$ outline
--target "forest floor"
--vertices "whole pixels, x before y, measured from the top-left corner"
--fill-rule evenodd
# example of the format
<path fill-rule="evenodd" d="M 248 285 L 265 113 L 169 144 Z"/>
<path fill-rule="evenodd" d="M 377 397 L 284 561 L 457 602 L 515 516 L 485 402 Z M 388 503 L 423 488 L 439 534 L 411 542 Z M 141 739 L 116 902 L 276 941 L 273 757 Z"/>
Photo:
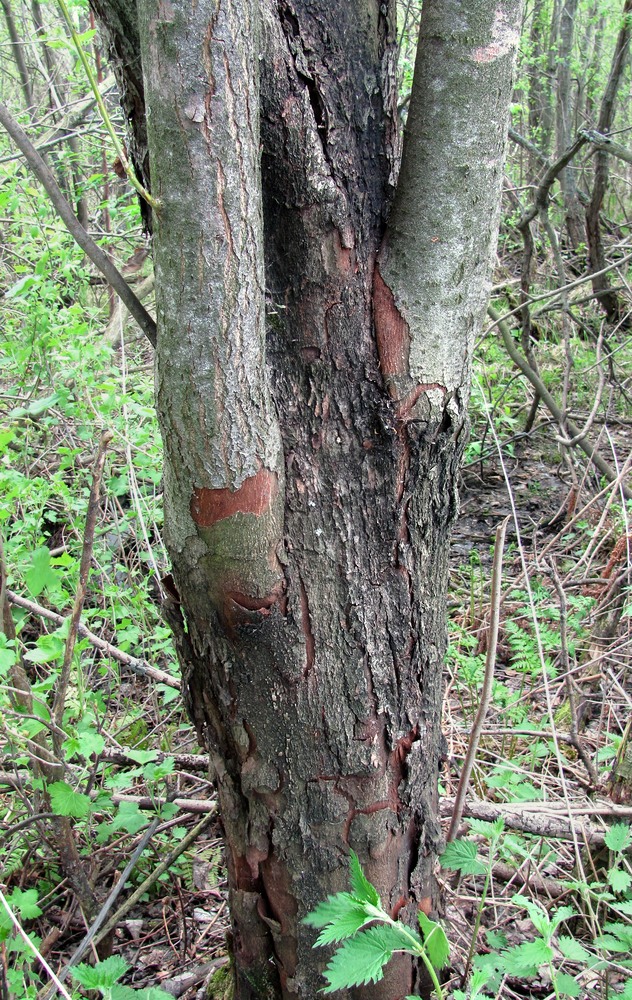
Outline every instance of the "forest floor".
<path fill-rule="evenodd" d="M 459 834 L 461 856 L 447 853 L 437 871 L 451 951 L 446 997 L 606 997 L 603 988 L 621 989 L 632 944 L 630 760 L 624 757 L 631 713 L 632 611 L 630 580 L 632 537 L 628 504 L 583 461 L 561 464 L 553 431 L 543 410 L 530 437 L 521 436 L 516 400 L 528 409 L 530 398 L 522 386 L 511 399 L 506 388 L 515 385 L 508 362 L 495 348 L 492 390 L 498 447 L 479 401 L 473 399 L 473 431 L 461 482 L 461 513 L 453 534 L 444 725 L 448 756 L 441 779 L 441 812 L 446 834 L 484 680 L 490 625 L 490 589 L 496 528 L 507 517 L 495 676 Z M 67 692 L 65 755 L 73 785 L 60 790 L 53 809 L 70 817 L 91 877 L 109 894 L 136 848 L 144 848 L 126 880 L 141 896 L 128 910 L 106 901 L 108 919 L 116 915 L 115 952 L 127 960 L 122 982 L 136 989 L 160 986 L 174 997 L 201 998 L 206 978 L 226 963 L 227 899 L 215 795 L 176 689 L 177 667 L 169 633 L 159 616 L 155 581 L 167 564 L 161 545 L 160 448 L 152 401 L 152 362 L 142 343 L 113 351 L 79 326 L 71 337 L 72 307 L 56 312 L 64 337 L 38 348 L 41 330 L 5 341 L 0 387 L 9 417 L 0 437 L 0 516 L 11 600 L 35 700 L 51 699 L 67 637 L 50 614 L 68 615 L 76 593 L 92 455 L 98 429 L 114 429 L 103 481 L 101 517 L 92 552 L 92 572 L 82 620 L 107 648 L 81 637 L 76 677 Z M 0 800 L 4 813 L 0 834 L 4 890 L 51 968 L 61 970 L 87 931 L 79 906 L 59 870 L 54 836 L 32 807 L 39 790 L 28 774 L 30 722 L 17 718 L 10 688 L 0 686 L 2 705 Z M 39 976 L 20 943 L 0 922 L 7 997 L 34 997 Z M 592 432 L 611 464 L 620 469 L 632 452 L 632 428 L 623 399 L 606 425 L 595 423 Z M 159 864 L 201 822 L 198 837 L 161 872 Z M 459 993 L 473 966 L 486 991 Z M 590 385 L 577 396 L 579 423 L 591 405 Z M 0 672 L 11 652 L 6 642 L 0 649 Z M 150 840 L 143 844 L 149 817 L 155 816 Z M 547 353 L 554 366 L 560 355 L 555 344 Z M 140 676 L 147 667 L 164 675 Z"/>

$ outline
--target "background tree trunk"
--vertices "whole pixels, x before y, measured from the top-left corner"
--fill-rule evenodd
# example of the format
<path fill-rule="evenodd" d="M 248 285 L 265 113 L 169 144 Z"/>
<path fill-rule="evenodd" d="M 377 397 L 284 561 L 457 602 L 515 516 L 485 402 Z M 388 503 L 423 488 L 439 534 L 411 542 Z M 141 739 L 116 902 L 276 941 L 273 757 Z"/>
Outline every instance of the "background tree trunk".
<path fill-rule="evenodd" d="M 440 723 L 449 532 L 456 513 L 456 476 L 464 441 L 471 347 L 485 306 L 485 289 L 497 223 L 506 117 L 519 19 L 518 0 L 477 3 L 475 13 L 454 0 L 428 0 L 424 8 L 402 177 L 391 227 L 385 229 L 398 171 L 394 7 L 376 1 L 224 0 L 196 4 L 139 0 L 139 18 L 153 193 L 162 203 L 154 221 L 158 337 L 156 394 L 165 448 L 165 526 L 179 600 L 169 608 L 183 664 L 189 710 L 213 758 L 226 837 L 237 998 L 314 998 L 325 960 L 299 919 L 328 894 L 346 886 L 348 848 L 355 849 L 388 908 L 414 922 L 418 909 L 433 906 L 432 864 L 440 841 L 436 783 L 442 751 Z M 408 959 L 400 958 L 379 985 L 353 991 L 356 997 L 399 999 L 420 985 Z M 114 47 L 122 12 L 118 0 L 109 27 Z"/>
<path fill-rule="evenodd" d="M 614 119 L 615 101 L 621 80 L 629 55 L 632 32 L 632 0 L 624 0 L 621 25 L 615 46 L 610 72 L 605 92 L 601 103 L 597 129 L 601 134 L 609 134 Z M 605 151 L 597 149 L 594 158 L 594 178 L 591 199 L 586 212 L 586 229 L 590 263 L 592 271 L 597 272 L 606 268 L 601 229 L 600 214 L 608 185 L 609 171 L 608 155 Z M 593 290 L 600 304 L 611 322 L 616 323 L 620 316 L 620 302 L 616 293 L 611 287 L 608 274 L 602 274 L 592 280 Z"/>

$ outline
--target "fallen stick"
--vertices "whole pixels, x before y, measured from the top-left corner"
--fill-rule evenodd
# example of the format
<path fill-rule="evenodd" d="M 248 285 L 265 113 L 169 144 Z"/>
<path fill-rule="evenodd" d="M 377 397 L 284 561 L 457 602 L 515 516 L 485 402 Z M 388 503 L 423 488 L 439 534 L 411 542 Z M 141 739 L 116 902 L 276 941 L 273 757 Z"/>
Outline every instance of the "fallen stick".
<path fill-rule="evenodd" d="M 144 661 L 127 654 L 90 631 L 85 625 L 79 623 L 78 634 L 88 639 L 93 646 L 111 658 L 129 667 L 136 673 L 142 676 L 146 676 L 179 690 L 181 686 L 180 680 L 169 674 L 157 668 L 151 666 Z M 65 617 L 42 606 L 7 589 L 6 594 L 10 603 L 14 605 L 53 622 L 60 626 L 64 623 Z"/>
<path fill-rule="evenodd" d="M 467 802 L 464 811 L 464 818 L 470 817 L 492 822 L 502 817 L 507 827 L 540 836 L 568 840 L 573 840 L 577 834 L 589 845 L 604 846 L 607 829 L 591 823 L 586 819 L 587 816 L 629 819 L 632 815 L 632 807 L 621 806 L 610 803 L 592 803 L 574 808 L 569 818 L 565 803 L 560 803 L 559 810 L 554 803 L 547 802 L 491 803 L 480 800 Z M 451 817 L 454 803 L 453 797 L 441 800 L 440 813 L 442 817 Z"/>

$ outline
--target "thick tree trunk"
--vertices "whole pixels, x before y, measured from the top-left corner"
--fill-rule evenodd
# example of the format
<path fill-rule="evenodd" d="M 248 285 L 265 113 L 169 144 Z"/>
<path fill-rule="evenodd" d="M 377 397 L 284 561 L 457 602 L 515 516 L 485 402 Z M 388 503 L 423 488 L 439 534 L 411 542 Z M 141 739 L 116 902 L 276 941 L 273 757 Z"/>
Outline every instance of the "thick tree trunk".
<path fill-rule="evenodd" d="M 464 437 L 472 342 L 481 321 L 497 220 L 511 67 L 519 22 L 519 0 L 483 1 L 466 13 L 458 0 L 426 0 L 400 187 L 388 228 L 398 164 L 394 54 L 394 5 L 370 0 L 199 0 L 138 0 L 153 195 L 161 201 L 154 228 L 158 322 L 157 403 L 165 447 L 165 526 L 180 605 L 170 608 L 184 669 L 188 708 L 214 762 L 227 845 L 236 997 L 313 1000 L 327 956 L 312 950 L 314 936 L 299 919 L 328 894 L 346 886 L 348 849 L 355 849 L 388 908 L 411 921 L 433 905 L 432 865 L 441 838 L 437 817 L 437 779 L 442 750 L 440 723 L 449 530 L 456 514 L 456 478 Z M 401 957 L 378 985 L 353 991 L 355 997 L 397 1000 L 420 986 L 415 968 Z"/>

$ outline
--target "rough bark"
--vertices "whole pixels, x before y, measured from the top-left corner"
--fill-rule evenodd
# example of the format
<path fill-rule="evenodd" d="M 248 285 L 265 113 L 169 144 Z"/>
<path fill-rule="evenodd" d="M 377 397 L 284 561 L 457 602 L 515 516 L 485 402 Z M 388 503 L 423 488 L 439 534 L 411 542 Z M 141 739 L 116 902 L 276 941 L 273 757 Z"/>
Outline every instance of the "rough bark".
<path fill-rule="evenodd" d="M 203 0 L 194 7 L 182 0 L 140 0 L 139 15 L 153 193 L 161 202 L 154 233 L 158 319 L 157 403 L 165 447 L 165 526 L 177 593 L 169 610 L 183 662 L 188 708 L 214 763 L 227 846 L 236 997 L 314 998 L 327 957 L 312 950 L 314 936 L 299 920 L 315 903 L 346 885 L 348 848 L 356 850 L 389 909 L 412 922 L 433 904 L 432 864 L 439 845 L 437 779 L 442 749 L 440 718 L 448 539 L 456 508 L 455 483 L 464 437 L 471 345 L 481 318 L 497 219 L 511 65 L 519 21 L 519 0 L 464 5 L 453 0 L 426 0 L 400 189 L 387 227 L 398 165 L 394 64 L 394 5 L 370 0 Z M 383 983 L 353 991 L 360 998 L 401 998 L 420 985 L 408 959 L 391 965 Z"/>

